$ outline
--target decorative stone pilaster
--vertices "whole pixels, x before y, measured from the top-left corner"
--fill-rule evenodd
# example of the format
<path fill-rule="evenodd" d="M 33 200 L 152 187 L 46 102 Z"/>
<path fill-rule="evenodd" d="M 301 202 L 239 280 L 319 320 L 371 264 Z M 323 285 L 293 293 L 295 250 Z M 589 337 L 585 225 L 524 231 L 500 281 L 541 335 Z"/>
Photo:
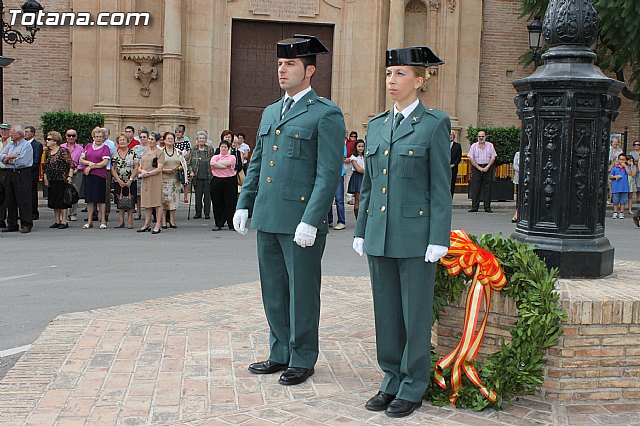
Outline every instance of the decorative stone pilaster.
<path fill-rule="evenodd" d="M 522 122 L 520 190 L 518 196 L 518 223 L 513 238 L 536 245 L 538 253 L 549 267 L 558 267 L 561 277 L 601 277 L 611 274 L 613 270 L 614 250 L 605 236 L 606 191 L 608 174 L 609 132 L 621 101 L 618 96 L 623 84 L 606 76 L 594 64 L 597 55 L 590 49 L 597 37 L 597 22 L 596 13 L 591 0 L 550 0 L 542 29 L 549 49 L 543 56 L 544 63 L 531 76 L 514 82 L 518 95 L 515 100 L 518 114 Z"/>
<path fill-rule="evenodd" d="M 163 62 L 163 109 L 180 109 L 181 91 L 180 93 L 181 81 L 182 51 L 182 6 L 180 0 L 166 0 L 164 14 L 164 41 Z"/>
<path fill-rule="evenodd" d="M 140 93 L 141 96 L 147 97 L 151 94 L 150 85 L 151 81 L 158 78 L 158 70 L 154 65 L 162 61 L 162 46 L 149 44 L 131 44 L 121 46 L 122 60 L 130 60 L 136 62 L 138 65 L 132 77 L 139 79 L 141 84 Z"/>
<path fill-rule="evenodd" d="M 390 0 L 389 25 L 387 49 L 393 49 L 405 47 L 404 44 L 404 32 L 405 0 Z"/>

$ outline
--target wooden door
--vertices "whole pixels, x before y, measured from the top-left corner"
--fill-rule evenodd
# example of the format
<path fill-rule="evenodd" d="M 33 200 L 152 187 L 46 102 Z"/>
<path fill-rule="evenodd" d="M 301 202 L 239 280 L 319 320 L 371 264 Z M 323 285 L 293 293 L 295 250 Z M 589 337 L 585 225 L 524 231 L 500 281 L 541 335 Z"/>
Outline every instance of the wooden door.
<path fill-rule="evenodd" d="M 290 38 L 294 33 L 316 35 L 332 53 L 334 27 L 330 25 L 322 25 L 239 20 L 233 20 L 232 25 L 230 115 L 230 128 L 234 133 L 243 132 L 246 136 L 246 143 L 254 150 L 256 133 L 264 108 L 284 95 L 278 84 L 277 73 L 276 45 L 279 40 Z M 312 86 L 319 96 L 331 98 L 331 80 L 332 54 L 317 55 L 317 68 L 312 81 Z"/>

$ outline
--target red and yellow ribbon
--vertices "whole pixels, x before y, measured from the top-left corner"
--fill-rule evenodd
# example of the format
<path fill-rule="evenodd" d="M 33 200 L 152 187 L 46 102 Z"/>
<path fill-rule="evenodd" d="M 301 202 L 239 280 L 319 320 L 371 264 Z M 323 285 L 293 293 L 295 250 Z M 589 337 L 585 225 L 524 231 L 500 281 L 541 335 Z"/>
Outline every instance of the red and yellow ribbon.
<path fill-rule="evenodd" d="M 488 391 L 482 382 L 475 368 L 470 363 L 475 359 L 484 336 L 491 298 L 491 289 L 501 291 L 507 282 L 506 277 L 496 257 L 491 253 L 477 246 L 463 230 L 452 230 L 450 236 L 450 248 L 447 255 L 440 262 L 447 270 L 450 276 L 455 276 L 462 271 L 468 276 L 474 275 L 467 294 L 463 334 L 460 341 L 454 350 L 440 360 L 436 365 L 434 378 L 442 388 L 446 389 L 447 385 L 443 375 L 443 370 L 453 364 L 451 373 L 452 393 L 449 399 L 453 405 L 458 399 L 458 393 L 462 385 L 462 371 L 470 379 L 491 402 L 496 402 L 497 394 L 493 391 Z M 483 299 L 485 303 L 485 315 L 478 329 L 476 328 L 480 307 Z"/>

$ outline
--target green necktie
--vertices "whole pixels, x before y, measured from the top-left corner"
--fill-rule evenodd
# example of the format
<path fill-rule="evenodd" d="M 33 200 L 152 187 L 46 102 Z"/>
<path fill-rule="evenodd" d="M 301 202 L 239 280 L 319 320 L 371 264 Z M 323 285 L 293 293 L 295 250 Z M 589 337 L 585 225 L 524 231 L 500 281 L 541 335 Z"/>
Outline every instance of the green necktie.
<path fill-rule="evenodd" d="M 293 98 L 291 97 L 289 97 L 285 102 L 285 106 L 281 116 L 281 120 L 291 108 L 294 102 Z"/>
<path fill-rule="evenodd" d="M 396 114 L 392 130 L 392 134 L 394 130 L 395 131 L 400 124 L 401 122 L 404 118 L 403 114 L 399 112 L 399 113 Z"/>

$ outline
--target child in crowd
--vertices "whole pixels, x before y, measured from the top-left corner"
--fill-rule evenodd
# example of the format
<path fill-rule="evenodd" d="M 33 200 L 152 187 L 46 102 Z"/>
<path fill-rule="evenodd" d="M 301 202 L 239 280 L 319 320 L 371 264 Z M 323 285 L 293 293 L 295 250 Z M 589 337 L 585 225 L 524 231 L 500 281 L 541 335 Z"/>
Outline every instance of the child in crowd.
<path fill-rule="evenodd" d="M 625 207 L 628 203 L 629 183 L 628 177 L 631 173 L 631 171 L 627 165 L 626 161 L 626 157 L 624 153 L 620 153 L 617 158 L 617 161 L 610 172 L 610 176 L 612 192 L 612 203 L 614 208 L 613 219 L 624 219 L 624 215 Z"/>
<path fill-rule="evenodd" d="M 358 217 L 360 198 L 360 194 L 364 171 L 365 163 L 364 157 L 365 143 L 363 139 L 358 139 L 355 146 L 354 151 L 350 158 L 352 174 L 348 184 L 348 193 L 354 195 L 354 213 L 356 220 Z"/>

